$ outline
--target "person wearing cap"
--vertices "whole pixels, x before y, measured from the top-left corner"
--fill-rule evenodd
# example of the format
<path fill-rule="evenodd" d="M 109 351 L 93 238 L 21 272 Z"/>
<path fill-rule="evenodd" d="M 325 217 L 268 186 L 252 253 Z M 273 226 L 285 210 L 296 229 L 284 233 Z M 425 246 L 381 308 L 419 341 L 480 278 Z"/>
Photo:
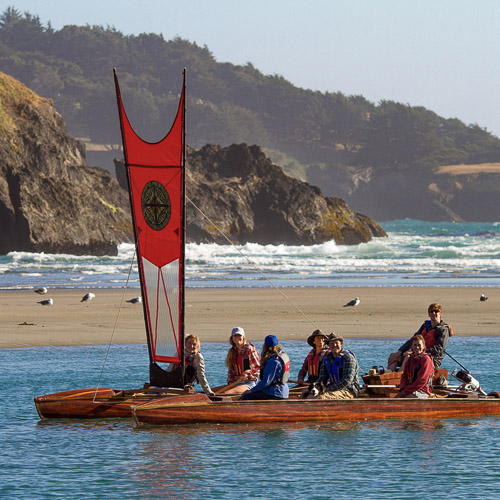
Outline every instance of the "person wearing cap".
<path fill-rule="evenodd" d="M 309 398 L 324 399 L 351 399 L 358 395 L 360 388 L 358 377 L 359 369 L 356 358 L 352 352 L 343 349 L 344 338 L 336 333 L 331 333 L 327 339 L 330 351 L 324 358 L 320 368 L 318 382 L 324 384 L 325 392 L 316 396 L 309 396 Z"/>
<path fill-rule="evenodd" d="M 308 337 L 307 342 L 313 349 L 308 354 L 305 359 L 302 367 L 298 374 L 298 383 L 304 383 L 306 375 L 308 375 L 307 383 L 312 383 L 316 381 L 318 377 L 320 364 L 323 360 L 324 356 L 329 352 L 328 346 L 326 345 L 327 335 L 319 330 L 316 330 Z"/>
<path fill-rule="evenodd" d="M 421 335 L 424 339 L 426 347 L 426 352 L 431 356 L 435 369 L 439 368 L 444 357 L 445 351 L 445 347 L 450 336 L 453 336 L 453 330 L 450 325 L 442 321 L 442 314 L 443 310 L 441 305 L 437 303 L 431 303 L 428 308 L 428 313 L 430 320 L 425 321 L 414 335 L 401 346 L 397 352 L 390 354 L 387 365 L 389 371 L 398 371 L 398 368 L 403 366 L 404 361 L 411 353 L 412 341 L 416 335 Z"/>
<path fill-rule="evenodd" d="M 269 335 L 265 337 L 263 348 L 261 354 L 261 361 L 260 380 L 256 386 L 241 396 L 242 400 L 284 399 L 288 398 L 289 394 L 289 389 L 287 383 L 289 378 L 290 366 L 290 359 L 279 344 L 278 338 L 274 335 Z"/>
<path fill-rule="evenodd" d="M 238 382 L 237 385 L 224 392 L 224 394 L 240 394 L 250 389 L 256 385 L 260 368 L 260 358 L 257 349 L 250 343 L 246 339 L 243 327 L 236 327 L 232 329 L 229 341 L 231 345 L 226 357 L 226 364 L 228 368 L 227 384 L 229 385 Z M 215 393 L 223 387 L 218 387 L 214 389 Z"/>

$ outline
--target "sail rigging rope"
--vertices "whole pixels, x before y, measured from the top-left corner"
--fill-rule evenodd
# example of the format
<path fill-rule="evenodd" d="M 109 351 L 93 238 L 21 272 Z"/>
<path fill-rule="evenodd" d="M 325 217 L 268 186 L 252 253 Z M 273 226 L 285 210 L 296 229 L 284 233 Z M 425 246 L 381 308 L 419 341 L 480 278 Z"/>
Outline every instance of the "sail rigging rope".
<path fill-rule="evenodd" d="M 115 332 L 117 327 L 117 323 L 119 318 L 124 301 L 125 294 L 128 288 L 128 285 L 132 269 L 136 254 L 136 247 L 134 247 L 134 253 L 131 260 L 126 283 L 123 289 L 122 297 L 120 301 L 120 305 L 118 311 L 116 315 L 115 321 L 110 339 L 108 345 L 105 357 L 96 388 L 92 402 L 95 403 L 97 395 L 101 382 L 103 374 L 107 361 L 112 343 Z"/>
<path fill-rule="evenodd" d="M 316 328 L 321 330 L 291 299 L 278 287 L 269 279 L 261 269 L 244 254 L 219 228 L 192 200 L 186 195 L 186 200 L 188 200 L 193 206 L 221 235 L 244 259 L 262 275 L 265 280 L 289 302 L 300 314 Z"/>

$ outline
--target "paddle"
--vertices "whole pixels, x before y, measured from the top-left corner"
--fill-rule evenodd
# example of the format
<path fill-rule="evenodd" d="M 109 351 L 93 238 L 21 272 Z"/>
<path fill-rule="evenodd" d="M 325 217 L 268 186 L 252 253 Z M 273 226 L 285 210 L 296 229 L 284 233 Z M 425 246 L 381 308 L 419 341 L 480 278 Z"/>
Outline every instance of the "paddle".
<path fill-rule="evenodd" d="M 293 380 L 288 380 L 288 383 L 293 384 L 295 384 L 301 387 L 304 387 L 309 385 L 309 384 L 305 382 L 301 382 Z"/>
<path fill-rule="evenodd" d="M 234 382 L 223 387 L 217 391 L 216 390 L 215 395 L 219 395 L 225 392 L 239 384 L 241 381 L 242 380 L 238 380 Z"/>

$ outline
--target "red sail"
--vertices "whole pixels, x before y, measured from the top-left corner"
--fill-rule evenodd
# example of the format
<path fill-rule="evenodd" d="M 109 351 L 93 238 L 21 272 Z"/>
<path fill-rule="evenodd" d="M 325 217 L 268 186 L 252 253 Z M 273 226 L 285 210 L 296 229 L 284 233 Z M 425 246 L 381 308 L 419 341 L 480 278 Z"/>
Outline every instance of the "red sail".
<path fill-rule="evenodd" d="M 175 363 L 181 362 L 183 335 L 183 324 L 184 238 L 184 165 L 185 115 L 184 111 L 185 87 L 185 74 L 176 118 L 168 134 L 157 143 L 149 143 L 140 138 L 132 128 L 125 112 L 115 70 L 115 82 L 117 94 L 125 161 L 128 175 L 141 285 L 143 294 L 150 355 L 152 361 Z"/>

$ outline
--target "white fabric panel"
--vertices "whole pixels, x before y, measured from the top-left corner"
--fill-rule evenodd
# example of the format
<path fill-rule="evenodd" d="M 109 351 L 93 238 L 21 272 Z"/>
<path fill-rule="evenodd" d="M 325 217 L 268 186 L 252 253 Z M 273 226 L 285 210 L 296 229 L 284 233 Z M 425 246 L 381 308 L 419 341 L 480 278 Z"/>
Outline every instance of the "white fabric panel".
<path fill-rule="evenodd" d="M 179 342 L 179 259 L 159 268 L 144 258 L 142 259 L 144 274 L 149 318 L 148 318 L 152 340 L 153 352 L 158 356 L 162 356 L 177 357 L 177 342 Z"/>

